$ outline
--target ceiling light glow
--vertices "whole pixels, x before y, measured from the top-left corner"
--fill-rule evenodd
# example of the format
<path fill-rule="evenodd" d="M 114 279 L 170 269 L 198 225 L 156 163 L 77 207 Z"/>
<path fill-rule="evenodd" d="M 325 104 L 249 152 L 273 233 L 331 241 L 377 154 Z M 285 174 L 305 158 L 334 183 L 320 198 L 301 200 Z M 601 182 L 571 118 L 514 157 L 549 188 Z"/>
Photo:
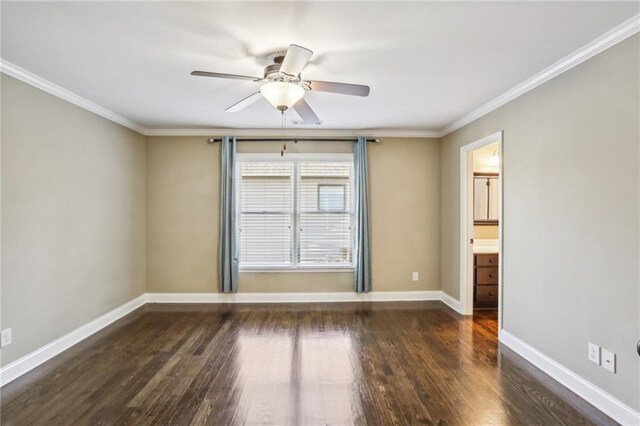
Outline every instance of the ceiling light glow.
<path fill-rule="evenodd" d="M 262 94 L 274 107 L 280 111 L 284 111 L 289 108 L 290 108 L 304 96 L 304 89 L 300 86 L 296 84 L 287 82 L 270 82 L 263 85 L 260 90 Z"/>

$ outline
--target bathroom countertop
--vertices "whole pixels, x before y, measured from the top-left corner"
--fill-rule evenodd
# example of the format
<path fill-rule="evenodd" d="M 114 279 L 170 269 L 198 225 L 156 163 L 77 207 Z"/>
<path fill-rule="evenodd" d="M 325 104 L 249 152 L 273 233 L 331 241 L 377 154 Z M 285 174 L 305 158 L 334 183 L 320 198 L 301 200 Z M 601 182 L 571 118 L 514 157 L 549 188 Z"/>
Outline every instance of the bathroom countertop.
<path fill-rule="evenodd" d="M 496 239 L 474 239 L 473 250 L 473 254 L 478 254 L 499 253 L 499 241 Z"/>

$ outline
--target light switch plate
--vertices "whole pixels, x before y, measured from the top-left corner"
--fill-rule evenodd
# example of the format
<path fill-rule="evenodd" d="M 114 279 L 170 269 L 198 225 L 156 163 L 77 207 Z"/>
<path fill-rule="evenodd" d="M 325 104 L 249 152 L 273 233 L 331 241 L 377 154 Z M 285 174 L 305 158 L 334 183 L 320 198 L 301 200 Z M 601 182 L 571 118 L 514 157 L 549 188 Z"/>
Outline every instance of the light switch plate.
<path fill-rule="evenodd" d="M 598 365 L 600 365 L 600 347 L 594 344 L 589 342 L 588 345 L 588 359 L 592 362 Z"/>
<path fill-rule="evenodd" d="M 601 365 L 606 369 L 615 374 L 616 372 L 616 358 L 615 353 L 609 351 L 603 348 L 601 352 Z"/>
<path fill-rule="evenodd" d="M 417 272 L 413 272 L 412 276 L 412 280 L 414 281 L 418 281 L 419 279 L 419 273 Z"/>
<path fill-rule="evenodd" d="M 0 347 L 4 347 L 12 343 L 12 330 L 13 329 L 9 328 L 8 329 L 2 330 L 1 334 L 0 343 Z"/>

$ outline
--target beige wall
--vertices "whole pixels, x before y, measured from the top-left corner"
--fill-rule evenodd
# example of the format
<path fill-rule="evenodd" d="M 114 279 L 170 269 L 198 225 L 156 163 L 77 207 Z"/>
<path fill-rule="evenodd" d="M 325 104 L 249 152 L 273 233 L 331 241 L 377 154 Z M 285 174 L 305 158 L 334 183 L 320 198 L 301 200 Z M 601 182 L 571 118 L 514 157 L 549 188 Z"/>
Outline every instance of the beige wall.
<path fill-rule="evenodd" d="M 148 215 L 147 224 L 148 292 L 217 292 L 217 249 L 219 194 L 219 145 L 207 145 L 205 137 L 149 137 L 147 145 L 147 193 Z M 370 205 L 373 289 L 377 291 L 435 290 L 440 289 L 439 276 L 439 141 L 435 139 L 386 139 L 379 145 L 369 145 Z M 241 273 L 239 285 L 240 292 L 319 292 L 352 291 L 352 273 L 272 273 Z M 352 152 L 352 143 L 289 143 L 287 152 Z M 281 143 L 239 143 L 238 152 L 279 152 Z M 420 281 L 412 282 L 411 277 L 413 271 L 420 272 Z"/>
<path fill-rule="evenodd" d="M 478 239 L 499 239 L 499 227 L 497 226 L 482 225 L 478 225 L 473 227 L 473 237 L 471 238 Z"/>
<path fill-rule="evenodd" d="M 640 366 L 635 348 L 640 332 L 639 220 L 640 184 L 639 36 L 635 35 L 482 118 L 445 137 L 441 146 L 442 289 L 454 297 L 459 297 L 459 179 L 460 147 L 497 131 L 504 130 L 504 287 L 504 328 L 513 334 L 637 410 L 640 406 Z M 615 375 L 587 361 L 587 344 L 589 340 L 617 354 L 618 371 Z"/>
<path fill-rule="evenodd" d="M 2 349 L 2 366 L 56 339 L 145 292 L 145 140 L 143 136 L 10 77 L 2 75 L 2 168 L 2 328 L 13 328 L 13 343 Z"/>

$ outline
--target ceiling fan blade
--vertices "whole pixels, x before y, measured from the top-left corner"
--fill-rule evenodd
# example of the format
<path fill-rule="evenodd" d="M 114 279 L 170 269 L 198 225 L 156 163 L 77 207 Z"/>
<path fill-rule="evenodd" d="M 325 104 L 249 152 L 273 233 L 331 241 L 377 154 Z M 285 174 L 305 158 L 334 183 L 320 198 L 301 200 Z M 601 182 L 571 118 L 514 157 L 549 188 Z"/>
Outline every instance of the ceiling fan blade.
<path fill-rule="evenodd" d="M 304 124 L 319 124 L 320 120 L 308 103 L 302 98 L 293 105 L 293 108 L 300 117 L 303 120 Z"/>
<path fill-rule="evenodd" d="M 305 66 L 313 54 L 311 50 L 305 48 L 294 44 L 291 44 L 288 49 L 280 68 L 280 72 L 281 72 L 291 77 L 297 77 Z"/>
<path fill-rule="evenodd" d="M 335 93 L 348 95 L 365 97 L 369 95 L 370 91 L 370 86 L 353 84 L 331 82 L 319 81 L 308 81 L 308 86 L 309 90 Z"/>
<path fill-rule="evenodd" d="M 217 78 L 236 79 L 241 80 L 260 81 L 262 78 L 241 75 L 229 74 L 211 72 L 201 71 L 194 71 L 190 74 L 194 76 L 213 77 Z"/>
<path fill-rule="evenodd" d="M 252 94 L 231 106 L 226 109 L 225 112 L 237 112 L 242 110 L 255 102 L 263 97 L 260 91 Z"/>

